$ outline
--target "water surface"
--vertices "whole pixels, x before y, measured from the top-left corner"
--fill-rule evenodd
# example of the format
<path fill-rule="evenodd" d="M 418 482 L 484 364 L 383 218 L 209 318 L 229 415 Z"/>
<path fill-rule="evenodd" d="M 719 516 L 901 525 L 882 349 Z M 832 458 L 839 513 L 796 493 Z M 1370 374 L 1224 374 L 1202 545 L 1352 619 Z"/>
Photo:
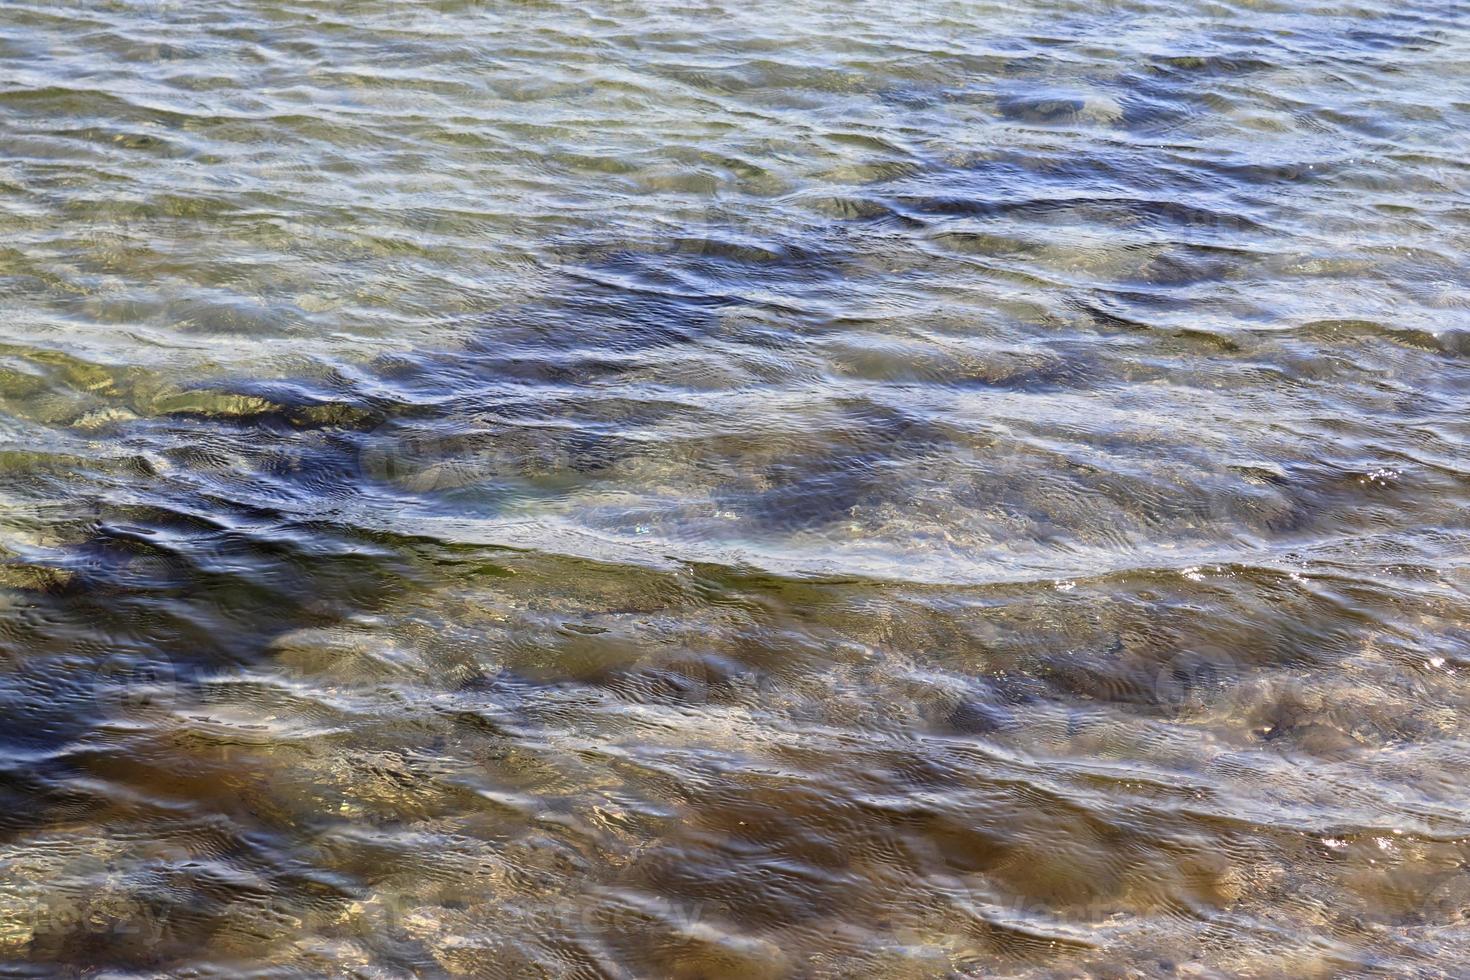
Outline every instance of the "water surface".
<path fill-rule="evenodd" d="M 435 977 L 1456 976 L 1470 960 L 1470 373 L 1470 29 L 1458 2 L 819 2 L 226 2 L 6 0 L 0 17 L 0 955 L 6 975 Z"/>

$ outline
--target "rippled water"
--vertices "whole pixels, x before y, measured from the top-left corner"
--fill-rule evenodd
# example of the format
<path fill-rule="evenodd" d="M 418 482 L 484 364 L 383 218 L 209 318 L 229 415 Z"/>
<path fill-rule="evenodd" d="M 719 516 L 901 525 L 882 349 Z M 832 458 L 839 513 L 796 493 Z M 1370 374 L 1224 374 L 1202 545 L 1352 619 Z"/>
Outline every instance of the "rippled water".
<path fill-rule="evenodd" d="M 1456 2 L 893 2 L 226 2 L 6 0 L 0 7 L 0 747 L 0 954 L 6 975 L 764 977 L 1459 975 L 1470 960 L 1470 288 L 1470 10 Z"/>

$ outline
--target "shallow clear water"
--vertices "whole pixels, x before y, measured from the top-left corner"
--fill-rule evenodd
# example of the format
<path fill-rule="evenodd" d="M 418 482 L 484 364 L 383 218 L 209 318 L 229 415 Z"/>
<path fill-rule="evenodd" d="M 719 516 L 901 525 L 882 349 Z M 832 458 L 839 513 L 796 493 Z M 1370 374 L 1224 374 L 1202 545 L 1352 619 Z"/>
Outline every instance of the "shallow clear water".
<path fill-rule="evenodd" d="M 0 6 L 0 761 L 0 957 L 5 975 L 765 977 L 1461 975 L 1470 957 L 1470 289 L 1470 11 L 1457 2 L 824 3 L 510 2 L 6 2 Z"/>

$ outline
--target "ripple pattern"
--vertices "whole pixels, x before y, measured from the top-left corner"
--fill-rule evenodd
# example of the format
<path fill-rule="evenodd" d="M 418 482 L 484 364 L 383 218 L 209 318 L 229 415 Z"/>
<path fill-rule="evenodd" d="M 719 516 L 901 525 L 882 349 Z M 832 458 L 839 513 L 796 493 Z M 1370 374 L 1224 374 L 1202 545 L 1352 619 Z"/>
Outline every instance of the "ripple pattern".
<path fill-rule="evenodd" d="M 592 977 L 754 978 L 1459 976 L 1470 959 L 1470 372 L 1470 24 L 1459 2 L 944 0 L 932 3 L 370 0 L 340 8 L 298 0 L 7 2 L 0 16 L 0 729 L 0 972 L 7 976 Z"/>

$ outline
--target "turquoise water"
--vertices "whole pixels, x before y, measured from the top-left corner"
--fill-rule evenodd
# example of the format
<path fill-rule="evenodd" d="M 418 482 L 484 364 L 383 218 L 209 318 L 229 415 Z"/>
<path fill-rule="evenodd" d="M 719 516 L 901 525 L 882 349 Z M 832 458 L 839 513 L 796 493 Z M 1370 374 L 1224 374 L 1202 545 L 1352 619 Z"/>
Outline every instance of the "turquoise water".
<path fill-rule="evenodd" d="M 16 976 L 944 977 L 1461 975 L 1470 957 L 1470 426 L 1470 136 L 1470 13 L 1459 3 L 916 3 L 410 2 L 7 2 L 0 16 L 0 803 L 0 972 Z"/>

